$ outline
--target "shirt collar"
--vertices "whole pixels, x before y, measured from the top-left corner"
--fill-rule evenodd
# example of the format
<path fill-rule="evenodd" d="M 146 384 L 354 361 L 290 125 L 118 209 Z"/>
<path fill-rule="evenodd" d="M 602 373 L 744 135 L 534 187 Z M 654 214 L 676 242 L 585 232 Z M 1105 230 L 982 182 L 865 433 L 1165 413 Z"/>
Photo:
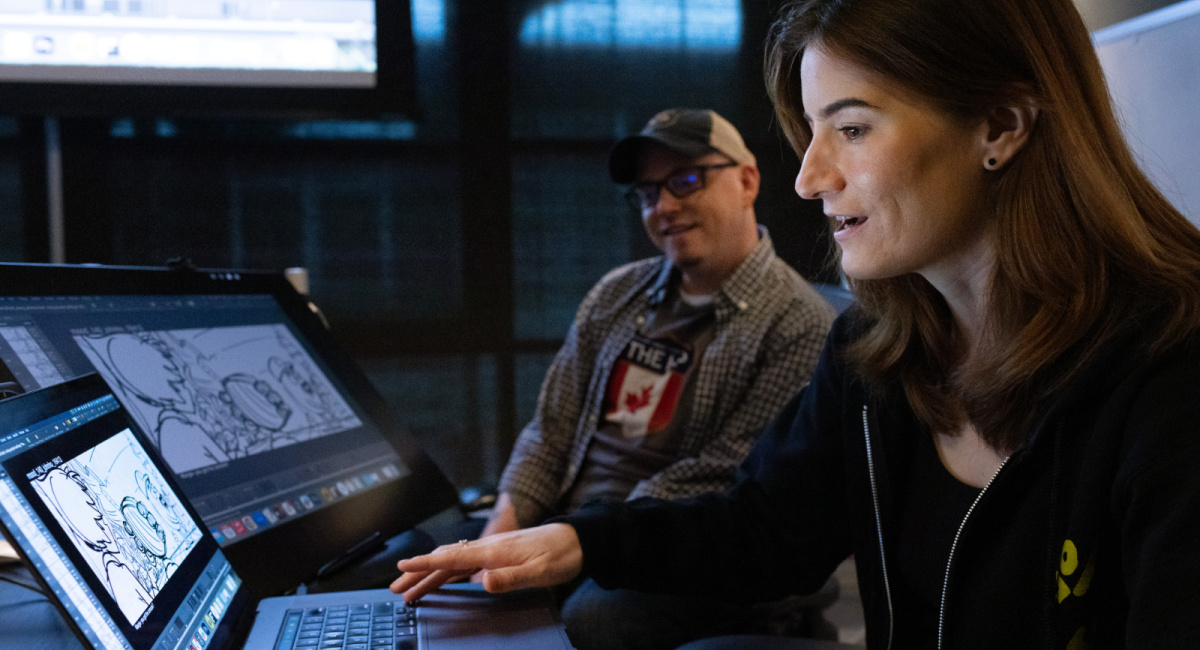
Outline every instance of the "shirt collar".
<path fill-rule="evenodd" d="M 750 308 L 761 291 L 765 272 L 774 256 L 773 245 L 766 227 L 758 223 L 757 227 L 759 238 L 757 245 L 733 273 L 722 282 L 715 299 L 716 310 L 718 319 L 723 319 L 736 312 Z M 670 260 L 664 258 L 664 264 L 655 281 L 646 291 L 650 306 L 654 307 L 662 303 L 667 297 L 668 291 L 678 284 L 680 275 Z"/>

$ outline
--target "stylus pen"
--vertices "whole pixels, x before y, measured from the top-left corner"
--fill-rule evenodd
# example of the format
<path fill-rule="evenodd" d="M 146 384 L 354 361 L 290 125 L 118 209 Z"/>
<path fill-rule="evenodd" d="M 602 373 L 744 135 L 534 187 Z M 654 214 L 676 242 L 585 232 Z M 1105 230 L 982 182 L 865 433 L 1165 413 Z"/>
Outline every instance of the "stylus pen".
<path fill-rule="evenodd" d="M 377 546 L 381 537 L 381 533 L 376 531 L 361 541 L 353 545 L 343 553 L 321 567 L 316 574 L 316 578 L 325 578 L 366 554 Z"/>

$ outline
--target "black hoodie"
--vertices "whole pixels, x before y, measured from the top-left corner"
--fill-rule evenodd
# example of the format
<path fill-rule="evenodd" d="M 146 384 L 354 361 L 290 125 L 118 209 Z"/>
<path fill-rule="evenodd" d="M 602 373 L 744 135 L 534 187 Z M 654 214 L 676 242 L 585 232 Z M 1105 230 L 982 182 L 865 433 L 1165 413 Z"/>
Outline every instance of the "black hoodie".
<path fill-rule="evenodd" d="M 1010 456 L 965 516 L 951 551 L 939 618 L 939 647 L 976 650 L 990 648 L 1200 648 L 1200 350 L 1192 344 L 1146 359 L 1136 334 L 1109 345 L 1043 413 L 1023 445 Z M 765 600 L 818 590 L 839 562 L 854 554 L 870 649 L 901 648 L 893 633 L 895 550 L 905 486 L 919 435 L 930 435 L 914 416 L 899 388 L 868 391 L 842 356 L 854 328 L 852 309 L 835 323 L 814 378 L 765 431 L 741 469 L 738 483 L 727 492 L 673 503 L 648 499 L 590 506 L 562 520 L 576 527 L 584 552 L 584 571 L 602 586 L 742 600 Z"/>

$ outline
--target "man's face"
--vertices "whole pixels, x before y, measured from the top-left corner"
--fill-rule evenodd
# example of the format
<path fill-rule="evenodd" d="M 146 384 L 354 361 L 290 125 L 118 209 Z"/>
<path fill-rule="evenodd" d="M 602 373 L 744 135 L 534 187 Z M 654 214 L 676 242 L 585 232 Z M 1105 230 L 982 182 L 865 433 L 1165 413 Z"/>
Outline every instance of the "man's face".
<path fill-rule="evenodd" d="M 690 271 L 724 274 L 734 271 L 748 253 L 746 244 L 757 239 L 752 207 L 758 186 L 757 170 L 748 165 L 702 169 L 704 187 L 681 198 L 661 187 L 655 202 L 643 204 L 641 210 L 642 221 L 651 240 L 685 275 Z M 637 183 L 660 183 L 675 174 L 708 165 L 724 165 L 730 162 L 725 156 L 715 153 L 695 159 L 689 159 L 658 145 L 647 145 L 641 153 Z"/>

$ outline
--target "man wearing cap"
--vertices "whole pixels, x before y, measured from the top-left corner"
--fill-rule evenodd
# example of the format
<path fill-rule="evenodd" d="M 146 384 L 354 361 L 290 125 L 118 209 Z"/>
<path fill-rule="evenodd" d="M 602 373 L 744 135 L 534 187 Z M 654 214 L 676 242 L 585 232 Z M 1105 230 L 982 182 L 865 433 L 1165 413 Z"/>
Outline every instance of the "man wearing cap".
<path fill-rule="evenodd" d="M 712 110 L 672 109 L 656 114 L 640 133 L 620 140 L 610 153 L 609 170 L 614 182 L 632 185 L 627 195 L 662 256 L 625 265 L 608 273 L 587 295 L 542 385 L 535 416 L 520 434 L 499 484 L 500 495 L 482 535 L 528 527 L 594 499 L 630 499 L 645 496 L 675 499 L 726 489 L 761 429 L 809 379 L 834 316 L 832 308 L 792 269 L 776 256 L 766 229 L 756 224 L 754 205 L 760 183 L 756 162 L 737 130 Z M 564 603 L 564 617 L 574 642 L 583 649 L 626 642 L 604 619 L 628 605 L 656 622 L 648 635 L 663 635 L 662 644 L 673 646 L 704 634 L 705 619 L 671 632 L 652 608 L 667 607 L 676 619 L 689 605 L 665 597 L 606 591 L 587 581 Z M 692 618 L 712 619 L 711 612 L 694 612 Z"/>

